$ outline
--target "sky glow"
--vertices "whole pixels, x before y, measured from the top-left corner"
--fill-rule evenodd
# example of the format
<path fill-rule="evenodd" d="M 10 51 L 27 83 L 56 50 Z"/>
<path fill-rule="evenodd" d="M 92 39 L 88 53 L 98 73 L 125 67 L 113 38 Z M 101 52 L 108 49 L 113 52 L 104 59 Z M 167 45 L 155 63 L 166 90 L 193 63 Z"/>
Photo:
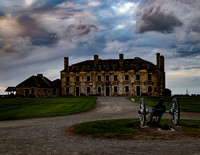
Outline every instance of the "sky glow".
<path fill-rule="evenodd" d="M 64 64 L 63 60 L 67 55 L 70 64 L 76 63 L 88 59 L 93 59 L 93 55 L 97 54 L 102 59 L 114 59 L 119 57 L 119 53 L 123 53 L 125 58 L 129 58 L 140 57 L 156 64 L 156 53 L 159 52 L 165 57 L 166 87 L 172 90 L 172 94 L 185 94 L 187 88 L 191 94 L 200 94 L 200 0 L 124 0 L 114 1 L 108 0 L 106 1 L 78 0 L 1 0 L 0 2 L 0 94 L 5 94 L 4 90 L 9 86 L 15 86 L 30 76 L 40 73 L 52 80 L 60 78 L 60 72 L 63 68 Z"/>

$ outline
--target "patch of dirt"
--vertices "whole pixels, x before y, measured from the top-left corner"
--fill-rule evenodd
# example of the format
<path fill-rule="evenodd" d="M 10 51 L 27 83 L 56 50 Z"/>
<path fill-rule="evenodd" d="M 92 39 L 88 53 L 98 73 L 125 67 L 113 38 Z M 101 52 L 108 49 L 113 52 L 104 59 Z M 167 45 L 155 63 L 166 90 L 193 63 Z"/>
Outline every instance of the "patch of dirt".
<path fill-rule="evenodd" d="M 171 130 L 161 130 L 162 126 L 160 125 L 149 125 L 145 128 L 141 128 L 140 132 L 136 135 L 132 137 L 133 139 L 148 140 L 187 140 L 185 139 L 191 140 L 195 139 L 200 138 L 200 132 L 195 130 L 191 131 L 193 130 L 190 131 L 190 126 L 170 126 L 171 128 Z"/>

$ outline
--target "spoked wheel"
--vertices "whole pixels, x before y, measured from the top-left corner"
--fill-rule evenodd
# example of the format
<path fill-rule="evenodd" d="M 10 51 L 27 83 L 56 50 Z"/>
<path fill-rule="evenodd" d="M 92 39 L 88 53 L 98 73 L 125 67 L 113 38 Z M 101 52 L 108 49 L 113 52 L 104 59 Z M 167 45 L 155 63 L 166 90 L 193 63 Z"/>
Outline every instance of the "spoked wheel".
<path fill-rule="evenodd" d="M 146 122 L 146 108 L 145 104 L 144 99 L 143 97 L 140 101 L 140 108 L 139 112 L 140 116 L 140 124 L 143 126 L 145 126 Z"/>
<path fill-rule="evenodd" d="M 170 114 L 172 114 L 172 122 L 174 125 L 178 125 L 179 124 L 180 116 L 180 108 L 179 103 L 177 99 L 178 98 L 174 98 L 172 101 L 172 108 L 170 110 Z"/>

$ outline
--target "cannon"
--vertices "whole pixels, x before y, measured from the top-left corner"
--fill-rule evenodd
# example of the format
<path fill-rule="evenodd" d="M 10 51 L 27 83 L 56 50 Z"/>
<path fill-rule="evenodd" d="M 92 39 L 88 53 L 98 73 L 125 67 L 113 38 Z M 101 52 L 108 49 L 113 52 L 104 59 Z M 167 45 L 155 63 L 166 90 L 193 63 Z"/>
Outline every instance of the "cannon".
<path fill-rule="evenodd" d="M 146 122 L 146 117 L 149 113 L 149 122 L 151 123 L 155 123 L 159 124 L 161 118 L 164 113 L 168 113 L 171 114 L 172 118 L 172 122 L 175 126 L 179 124 L 180 116 L 180 109 L 179 102 L 177 98 L 174 98 L 171 103 L 171 108 L 170 110 L 166 110 L 166 106 L 162 103 L 164 103 L 164 100 L 161 99 L 157 104 L 152 107 L 152 111 L 149 111 L 146 107 L 144 98 L 141 98 L 140 103 L 140 108 L 138 112 L 140 116 L 140 124 L 143 126 L 145 126 Z M 152 118 L 156 117 L 155 118 L 155 119 Z"/>

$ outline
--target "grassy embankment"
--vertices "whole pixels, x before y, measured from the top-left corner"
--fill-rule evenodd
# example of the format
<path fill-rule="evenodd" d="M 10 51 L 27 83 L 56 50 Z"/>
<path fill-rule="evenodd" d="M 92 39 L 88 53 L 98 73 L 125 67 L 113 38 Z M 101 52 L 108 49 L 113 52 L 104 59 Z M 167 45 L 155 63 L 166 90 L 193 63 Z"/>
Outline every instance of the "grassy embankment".
<path fill-rule="evenodd" d="M 115 120 L 104 120 L 98 121 L 86 122 L 74 125 L 72 129 L 73 133 L 80 134 L 85 136 L 89 136 L 103 138 L 112 138 L 127 139 L 133 138 L 133 139 L 138 136 L 148 137 L 150 135 L 155 134 L 156 131 L 157 133 L 157 129 L 150 130 L 149 128 L 142 129 L 139 125 L 139 119 L 119 119 Z M 181 127 L 177 127 L 178 132 L 173 133 L 176 138 L 176 134 L 180 134 L 180 138 L 182 134 L 195 137 L 200 137 L 200 120 L 182 120 L 181 119 L 180 124 Z M 160 123 L 161 124 L 159 127 L 165 123 L 167 122 L 170 125 L 172 125 L 170 119 L 162 119 Z M 161 133 L 161 137 L 162 139 L 162 135 Z"/>
<path fill-rule="evenodd" d="M 94 108 L 96 104 L 96 98 L 94 97 L 68 97 L 66 98 L 25 98 L 5 99 L 0 99 L 0 120 L 21 119 L 28 118 L 43 117 L 54 116 L 58 116 L 72 114 L 78 113 L 90 110 Z"/>
<path fill-rule="evenodd" d="M 179 106 L 180 104 L 181 111 L 188 112 L 200 112 L 200 97 L 177 97 L 179 101 Z M 144 97 L 145 101 L 145 104 L 148 106 L 152 106 L 158 103 L 159 100 L 162 99 L 166 102 L 163 103 L 165 104 L 167 109 L 170 109 L 171 107 L 171 102 L 173 98 L 174 97 Z M 135 98 L 134 99 L 136 103 L 140 103 L 140 101 L 141 97 L 133 97 L 132 98 Z M 129 98 L 127 99 L 131 99 L 131 98 L 132 97 Z"/>
<path fill-rule="evenodd" d="M 148 136 L 149 133 L 150 135 L 150 131 L 145 132 L 140 128 L 139 124 L 139 119 L 123 119 L 119 120 L 103 120 L 99 121 L 87 122 L 79 124 L 74 125 L 73 128 L 73 132 L 84 135 L 94 136 L 95 137 L 108 138 L 112 137 L 119 138 L 126 138 L 135 137 L 136 135 L 141 136 Z M 191 136 L 195 136 L 200 137 L 200 120 L 180 120 L 180 124 L 181 128 L 177 128 L 181 138 L 181 134 L 185 134 Z M 179 103 L 180 103 L 181 111 L 198 112 L 200 112 L 200 98 L 198 97 L 178 97 Z M 171 97 L 166 98 L 150 97 L 144 97 L 146 105 L 151 106 L 157 104 L 160 99 L 163 99 L 168 110 L 171 108 L 171 102 L 173 98 Z M 165 123 L 169 123 L 167 124 L 172 125 L 171 123 L 171 119 L 162 119 L 159 125 L 163 125 Z M 141 97 L 132 97 L 134 98 L 136 103 L 140 102 Z M 127 99 L 131 99 L 131 96 L 130 98 Z"/>

